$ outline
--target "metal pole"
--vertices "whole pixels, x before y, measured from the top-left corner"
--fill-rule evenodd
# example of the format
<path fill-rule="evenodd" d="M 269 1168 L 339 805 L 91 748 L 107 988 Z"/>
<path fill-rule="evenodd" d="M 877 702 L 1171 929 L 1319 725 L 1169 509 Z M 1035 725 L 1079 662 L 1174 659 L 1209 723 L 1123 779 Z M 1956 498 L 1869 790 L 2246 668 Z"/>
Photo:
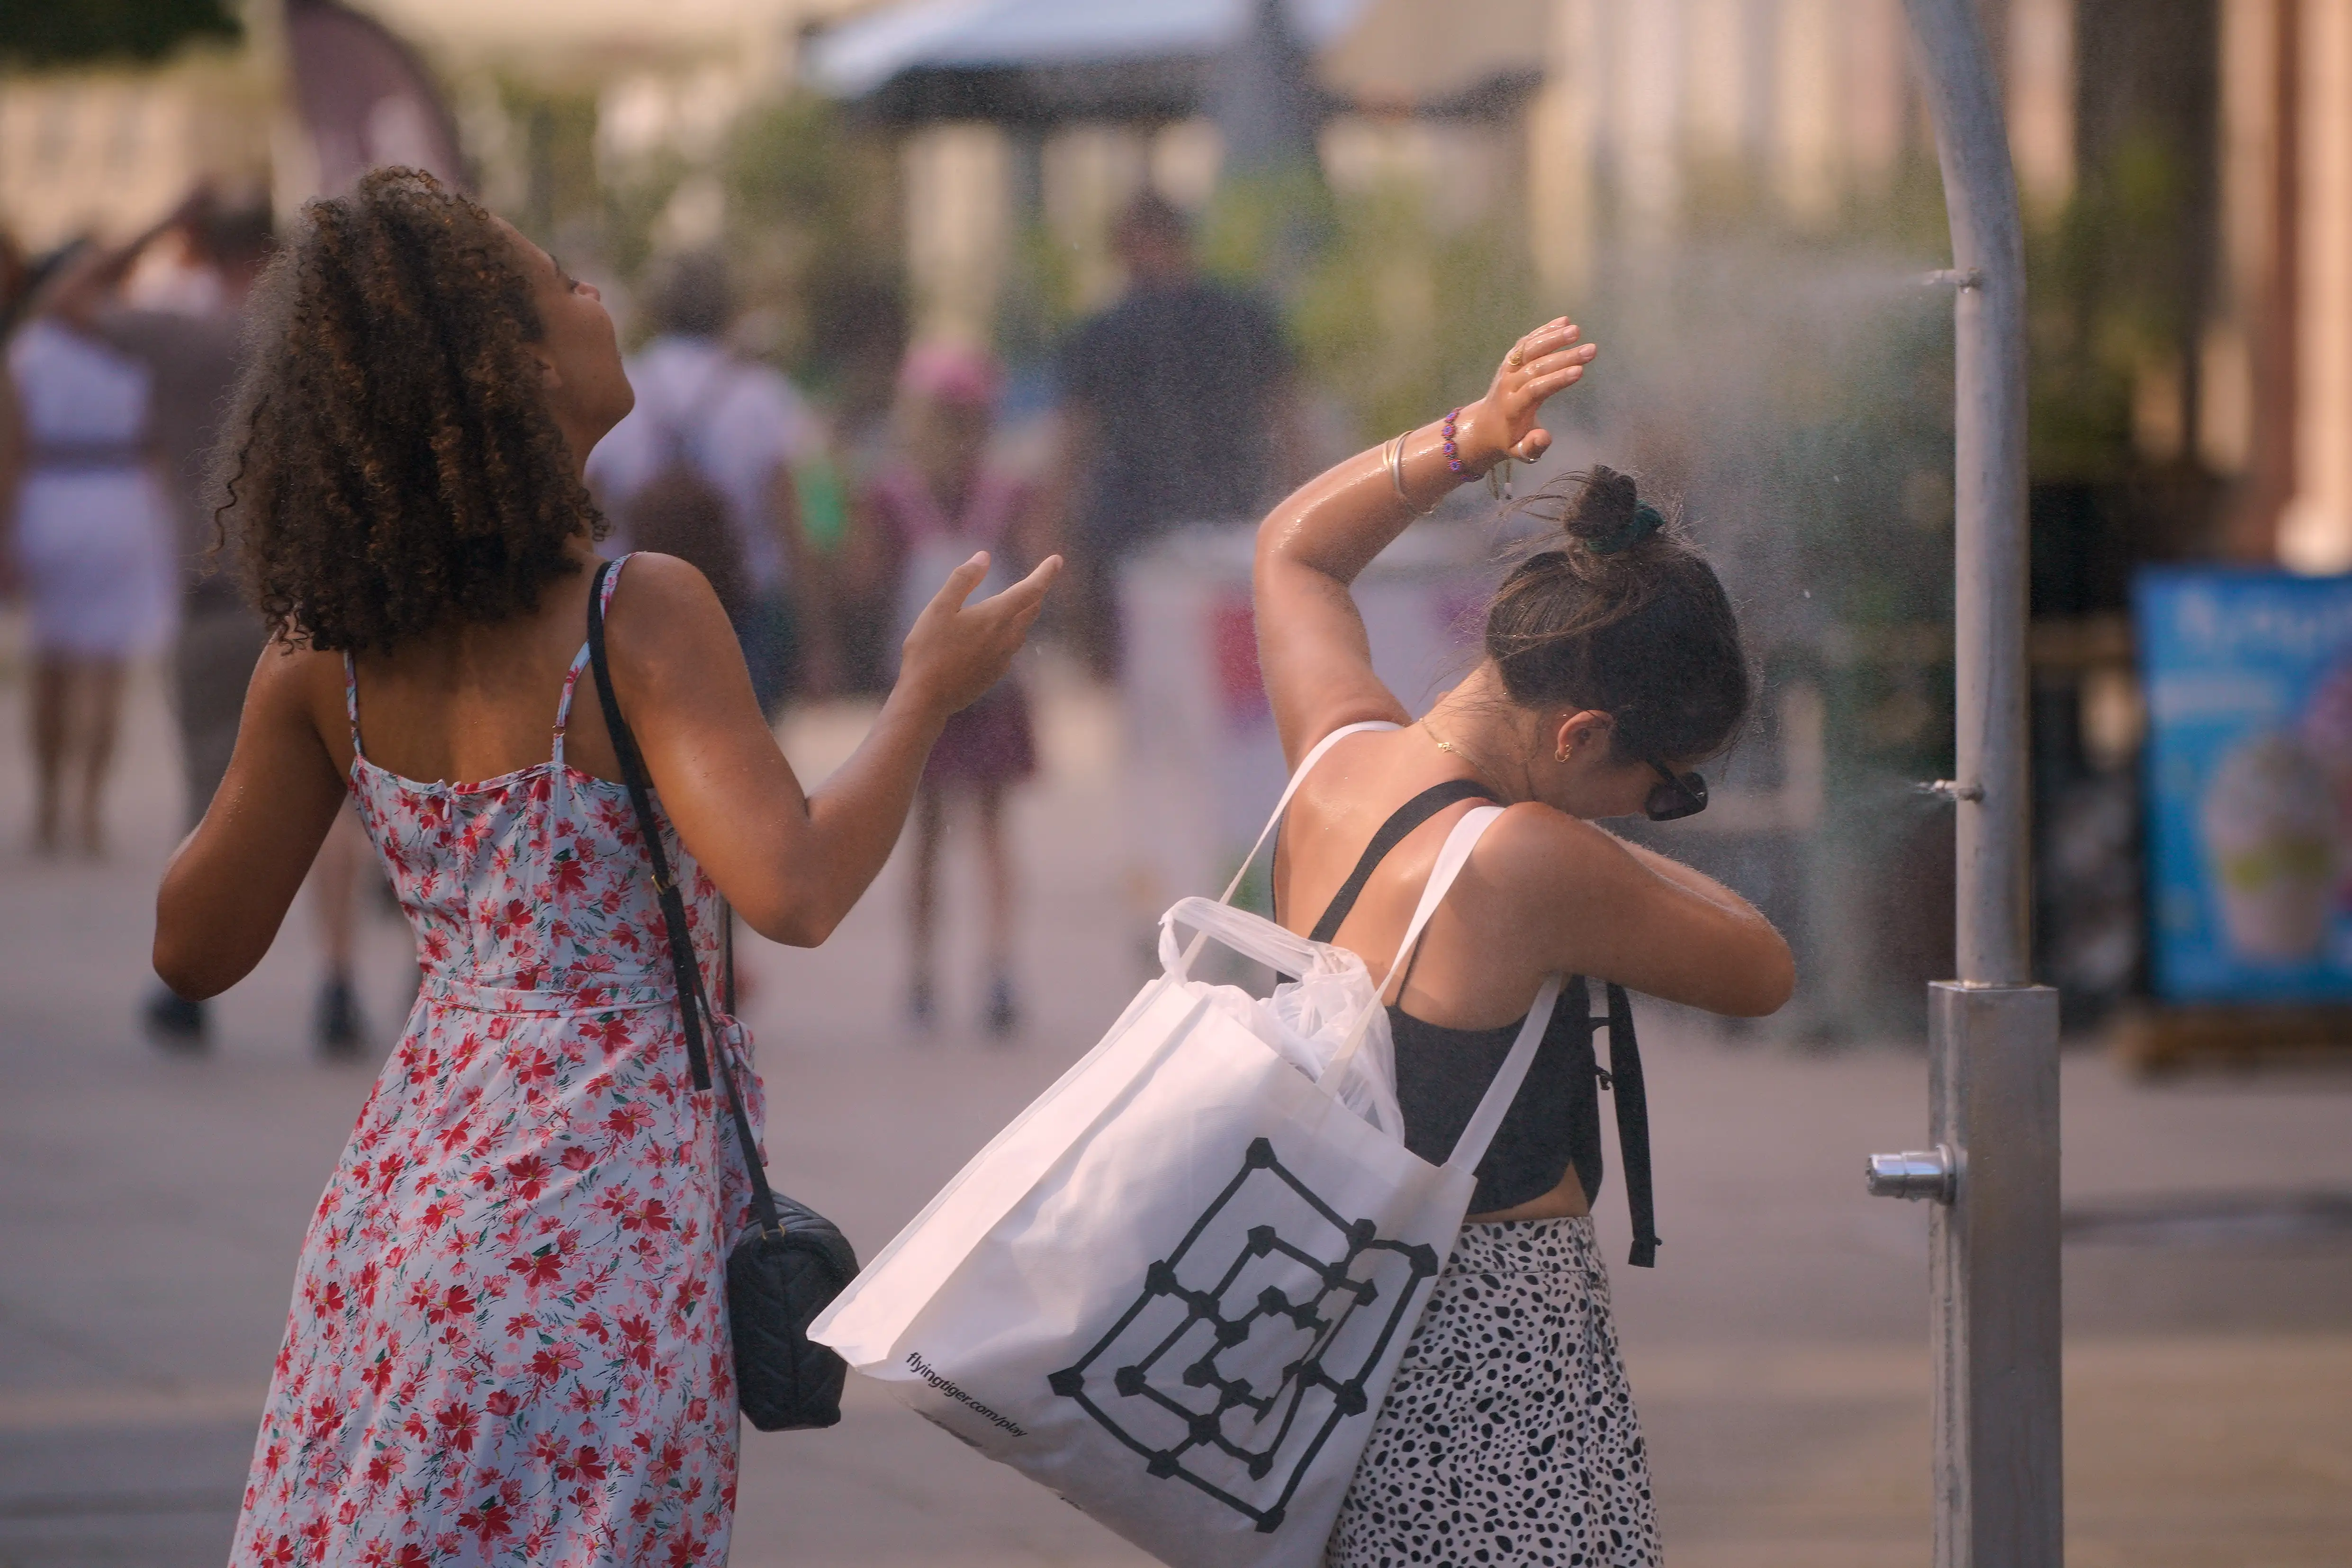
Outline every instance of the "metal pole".
<path fill-rule="evenodd" d="M 2024 286 L 2021 226 L 1998 80 L 1970 0 L 1906 0 L 1936 123 L 1957 278 L 1956 563 L 1958 851 L 1957 963 L 1963 983 L 2016 985 L 2031 984 L 2029 942 L 2029 819 L 2024 641 L 2027 605 Z"/>
<path fill-rule="evenodd" d="M 2021 227 L 2000 91 L 1973 0 L 1906 0 L 1937 131 L 1952 241 L 1956 314 L 1956 577 L 1957 776 L 1948 790 L 1958 815 L 1957 980 L 1931 986 L 1930 1151 L 1872 1159 L 1871 1191 L 1932 1200 L 1930 1270 L 1936 1568 L 2057 1568 L 2063 1562 L 2056 993 L 2031 984 L 2029 823 L 2025 648 L 2027 567 L 2024 289 Z"/>

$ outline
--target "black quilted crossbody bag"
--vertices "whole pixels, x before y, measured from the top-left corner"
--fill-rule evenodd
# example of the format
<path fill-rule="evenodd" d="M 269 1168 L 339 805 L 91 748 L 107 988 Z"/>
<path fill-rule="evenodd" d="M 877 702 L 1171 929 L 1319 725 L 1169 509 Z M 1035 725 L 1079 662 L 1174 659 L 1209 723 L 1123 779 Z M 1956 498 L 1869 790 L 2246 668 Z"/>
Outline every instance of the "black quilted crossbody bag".
<path fill-rule="evenodd" d="M 768 1181 L 733 1072 L 722 1056 L 719 1066 L 726 1103 L 752 1188 L 754 1231 L 736 1244 L 727 1262 L 727 1296 L 740 1409 L 757 1429 L 767 1431 L 830 1426 L 837 1422 L 847 1367 L 836 1352 L 808 1339 L 807 1327 L 856 1274 L 854 1251 L 837 1226 L 804 1205 L 774 1193 Z M 671 873 L 652 805 L 646 769 L 612 688 L 605 654 L 602 586 L 613 563 L 600 564 L 590 593 L 588 642 L 599 700 L 650 859 L 676 973 L 693 1085 L 706 1091 L 713 1086 L 703 1024 L 714 1016 L 696 959 L 682 897 Z M 732 1001 L 730 940 L 728 952 L 729 1000 Z"/>

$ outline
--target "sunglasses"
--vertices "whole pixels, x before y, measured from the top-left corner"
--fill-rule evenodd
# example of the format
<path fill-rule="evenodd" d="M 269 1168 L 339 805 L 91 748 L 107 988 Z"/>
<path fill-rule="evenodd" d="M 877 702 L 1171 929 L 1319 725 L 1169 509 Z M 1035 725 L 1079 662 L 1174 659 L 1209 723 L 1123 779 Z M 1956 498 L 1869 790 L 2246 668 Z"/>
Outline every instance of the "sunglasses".
<path fill-rule="evenodd" d="M 1663 782 L 1652 786 L 1647 795 L 1644 809 L 1648 819 L 1660 822 L 1675 820 L 1696 815 L 1705 810 L 1708 803 L 1707 786 L 1702 775 L 1696 772 L 1677 774 L 1654 759 L 1649 763 Z"/>

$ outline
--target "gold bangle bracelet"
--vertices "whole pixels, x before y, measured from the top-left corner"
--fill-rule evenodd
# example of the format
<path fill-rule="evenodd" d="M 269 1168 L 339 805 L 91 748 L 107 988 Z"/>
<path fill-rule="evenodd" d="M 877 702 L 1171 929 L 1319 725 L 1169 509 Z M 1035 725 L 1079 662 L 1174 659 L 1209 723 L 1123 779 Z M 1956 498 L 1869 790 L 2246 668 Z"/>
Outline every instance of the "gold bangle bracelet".
<path fill-rule="evenodd" d="M 1415 506 L 1405 487 L 1402 468 L 1402 445 L 1412 431 L 1409 429 L 1401 433 L 1387 445 L 1386 458 L 1389 474 L 1397 498 L 1408 510 L 1422 517 L 1429 516 L 1437 509 L 1433 506 L 1425 509 Z"/>

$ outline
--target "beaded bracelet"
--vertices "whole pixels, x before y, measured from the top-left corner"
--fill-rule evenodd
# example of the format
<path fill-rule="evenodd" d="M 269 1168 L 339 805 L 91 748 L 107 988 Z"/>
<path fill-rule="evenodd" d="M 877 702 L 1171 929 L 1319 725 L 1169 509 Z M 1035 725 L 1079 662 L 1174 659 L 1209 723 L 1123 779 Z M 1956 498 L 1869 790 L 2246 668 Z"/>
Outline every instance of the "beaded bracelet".
<path fill-rule="evenodd" d="M 1458 406 L 1444 418 L 1442 428 L 1442 449 L 1446 458 L 1449 469 L 1458 475 L 1466 474 L 1467 470 L 1458 457 L 1456 423 L 1462 411 Z"/>

